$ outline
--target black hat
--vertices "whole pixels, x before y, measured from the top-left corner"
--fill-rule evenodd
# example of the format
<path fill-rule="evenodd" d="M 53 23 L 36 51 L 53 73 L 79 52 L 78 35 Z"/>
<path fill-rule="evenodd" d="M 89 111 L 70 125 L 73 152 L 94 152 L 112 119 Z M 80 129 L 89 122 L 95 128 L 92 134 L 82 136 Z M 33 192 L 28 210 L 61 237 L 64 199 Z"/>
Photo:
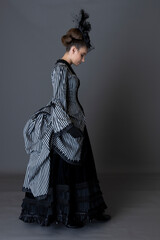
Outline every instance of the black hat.
<path fill-rule="evenodd" d="M 85 20 L 89 18 L 89 14 L 83 9 L 81 9 L 79 15 L 80 16 L 75 15 L 72 13 L 73 20 L 72 21 L 76 23 L 75 27 L 79 29 L 81 32 L 83 36 L 84 42 L 85 42 L 88 49 L 88 52 L 96 48 L 95 47 L 91 42 L 90 39 L 88 32 L 91 30 L 91 24 L 87 21 Z"/>

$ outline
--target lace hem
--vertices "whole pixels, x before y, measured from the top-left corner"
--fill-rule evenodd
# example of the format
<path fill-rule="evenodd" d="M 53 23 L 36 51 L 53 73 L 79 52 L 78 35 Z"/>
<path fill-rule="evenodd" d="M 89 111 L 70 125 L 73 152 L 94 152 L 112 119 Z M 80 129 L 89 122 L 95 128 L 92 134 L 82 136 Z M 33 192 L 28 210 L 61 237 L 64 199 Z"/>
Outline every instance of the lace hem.
<path fill-rule="evenodd" d="M 75 184 L 72 189 L 69 185 L 56 185 L 55 191 L 47 196 L 47 199 L 39 200 L 35 199 L 34 197 L 30 198 L 26 196 L 23 200 L 22 205 L 22 211 L 19 217 L 20 220 L 31 223 L 35 222 L 43 226 L 49 226 L 52 222 L 57 221 L 62 223 L 67 224 L 70 219 L 77 221 L 81 221 L 85 222 L 90 219 L 95 217 L 99 213 L 104 211 L 107 207 L 102 196 L 102 193 L 99 187 L 99 182 L 91 186 L 86 181 L 85 183 Z"/>

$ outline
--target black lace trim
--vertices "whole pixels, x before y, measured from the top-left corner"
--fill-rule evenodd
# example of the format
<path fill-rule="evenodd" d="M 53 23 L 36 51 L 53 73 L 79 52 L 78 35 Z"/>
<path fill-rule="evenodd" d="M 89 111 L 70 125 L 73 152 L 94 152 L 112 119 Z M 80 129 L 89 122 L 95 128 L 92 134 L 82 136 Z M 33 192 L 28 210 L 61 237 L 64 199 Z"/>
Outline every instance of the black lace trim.
<path fill-rule="evenodd" d="M 55 152 L 57 152 L 63 159 L 65 161 L 68 163 L 73 164 L 71 165 L 76 165 L 80 166 L 82 164 L 81 161 L 82 160 L 77 161 L 73 161 L 73 160 L 67 158 L 62 151 L 60 151 L 54 144 L 54 148 Z"/>
<path fill-rule="evenodd" d="M 22 209 L 19 219 L 25 222 L 30 222 L 28 223 L 36 222 L 42 226 L 46 226 L 50 225 L 53 221 L 58 221 L 66 225 L 70 219 L 77 221 L 85 222 L 90 219 L 92 219 L 98 214 L 104 211 L 107 207 L 102 196 L 102 193 L 99 186 L 99 182 L 92 183 L 84 182 L 85 183 L 74 184 L 72 191 L 69 185 L 64 185 L 58 184 L 54 189 L 50 188 L 49 194 L 45 200 L 38 200 L 33 197 L 30 198 L 26 195 L 21 205 Z"/>
<path fill-rule="evenodd" d="M 73 165 L 79 165 L 83 164 L 81 162 L 81 160 L 77 161 L 75 159 L 75 161 L 68 158 L 67 157 L 64 153 L 57 148 L 53 143 L 53 139 L 51 142 L 51 147 L 54 148 L 55 152 L 60 155 L 63 159 L 64 160 L 68 163 L 72 164 Z M 57 138 L 56 137 L 61 135 L 63 132 L 66 132 L 75 125 L 73 123 L 72 124 L 71 122 L 70 124 L 65 127 L 65 128 L 60 131 L 56 133 L 53 133 L 53 138 Z"/>

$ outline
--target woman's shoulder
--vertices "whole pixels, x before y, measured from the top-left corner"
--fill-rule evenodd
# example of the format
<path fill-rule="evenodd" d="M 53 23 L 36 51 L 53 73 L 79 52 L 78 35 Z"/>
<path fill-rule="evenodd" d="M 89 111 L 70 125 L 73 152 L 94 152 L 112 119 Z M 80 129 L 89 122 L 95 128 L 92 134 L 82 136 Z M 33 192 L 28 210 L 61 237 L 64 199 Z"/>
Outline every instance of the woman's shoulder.
<path fill-rule="evenodd" d="M 58 59 L 55 63 L 54 65 L 54 69 L 67 71 L 71 74 L 77 75 L 76 74 L 71 66 L 66 60 L 62 59 Z"/>
<path fill-rule="evenodd" d="M 51 71 L 51 78 L 54 78 L 56 76 L 61 75 L 65 76 L 63 75 L 68 75 L 68 69 L 66 65 L 62 63 L 56 63 L 58 62 L 54 63 L 54 64 Z"/>
<path fill-rule="evenodd" d="M 55 62 L 54 65 L 53 69 L 54 68 L 56 70 L 63 70 L 67 71 L 68 69 L 68 68 L 65 63 L 59 62 Z"/>

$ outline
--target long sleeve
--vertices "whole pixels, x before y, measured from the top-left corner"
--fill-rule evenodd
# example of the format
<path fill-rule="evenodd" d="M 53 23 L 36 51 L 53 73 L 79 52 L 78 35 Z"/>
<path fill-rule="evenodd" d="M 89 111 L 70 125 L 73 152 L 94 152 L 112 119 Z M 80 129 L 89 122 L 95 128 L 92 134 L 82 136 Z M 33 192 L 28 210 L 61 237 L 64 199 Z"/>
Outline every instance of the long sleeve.
<path fill-rule="evenodd" d="M 55 105 L 53 113 L 53 122 L 52 120 L 53 128 L 55 133 L 60 134 L 62 130 L 64 131 L 68 131 L 72 126 L 73 128 L 73 124 L 67 112 L 67 74 L 68 70 L 66 66 L 58 64 L 58 65 L 55 66 L 51 74 L 52 83 L 53 89 L 53 94 L 52 101 Z"/>

